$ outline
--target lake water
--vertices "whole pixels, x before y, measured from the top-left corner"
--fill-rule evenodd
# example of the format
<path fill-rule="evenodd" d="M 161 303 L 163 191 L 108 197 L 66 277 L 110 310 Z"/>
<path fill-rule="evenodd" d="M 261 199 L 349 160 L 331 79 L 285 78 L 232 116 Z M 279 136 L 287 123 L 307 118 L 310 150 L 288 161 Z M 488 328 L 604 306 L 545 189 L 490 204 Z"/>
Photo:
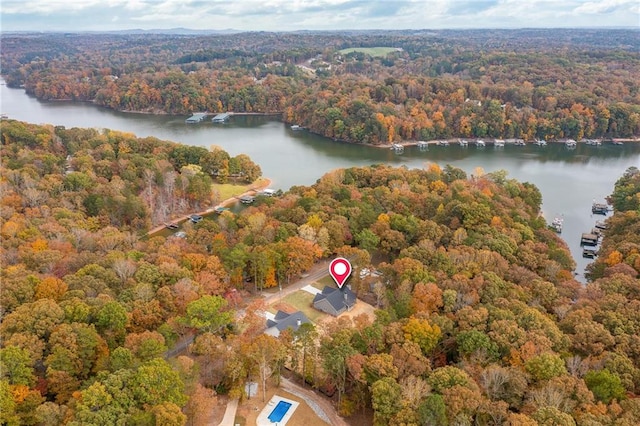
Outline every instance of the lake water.
<path fill-rule="evenodd" d="M 583 281 L 583 270 L 590 260 L 582 258 L 582 252 L 579 242 L 581 233 L 590 231 L 596 221 L 604 217 L 591 215 L 591 205 L 594 200 L 601 202 L 611 193 L 615 182 L 629 166 L 640 167 L 640 143 L 617 146 L 606 144 L 598 147 L 579 144 L 575 150 L 569 150 L 558 144 L 540 147 L 534 145 L 479 149 L 472 145 L 465 148 L 454 145 L 448 147 L 430 146 L 427 152 L 415 147 L 407 147 L 402 155 L 390 150 L 338 142 L 303 131 L 293 131 L 274 117 L 252 116 L 234 116 L 225 124 L 213 124 L 209 120 L 196 124 L 185 124 L 185 116 L 162 116 L 116 112 L 85 103 L 59 102 L 42 102 L 28 96 L 20 89 L 10 89 L 2 83 L 0 90 L 0 111 L 11 118 L 41 124 L 47 123 L 69 127 L 96 127 L 131 132 L 139 136 L 153 136 L 186 144 L 207 147 L 218 145 L 233 155 L 245 153 L 260 165 L 265 176 L 273 180 L 273 188 L 287 189 L 294 185 L 311 185 L 328 170 L 354 166 L 364 166 L 378 163 L 419 168 L 433 161 L 443 167 L 448 164 L 461 168 L 471 175 L 478 166 L 489 172 L 505 169 L 509 177 L 533 183 L 540 189 L 543 196 L 543 211 L 549 223 L 556 215 L 565 219 L 562 236 L 567 242 L 577 263 L 577 278 Z"/>

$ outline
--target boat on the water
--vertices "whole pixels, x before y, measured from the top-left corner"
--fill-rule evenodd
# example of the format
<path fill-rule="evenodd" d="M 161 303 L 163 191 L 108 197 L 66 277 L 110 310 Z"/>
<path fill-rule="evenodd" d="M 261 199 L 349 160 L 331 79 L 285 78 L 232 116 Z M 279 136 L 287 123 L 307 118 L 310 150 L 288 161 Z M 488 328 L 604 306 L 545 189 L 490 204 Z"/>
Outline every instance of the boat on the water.
<path fill-rule="evenodd" d="M 404 151 L 404 146 L 400 144 L 395 144 L 395 143 L 391 145 L 391 150 L 393 150 L 397 153 L 400 153 Z"/>
<path fill-rule="evenodd" d="M 561 233 L 562 231 L 563 223 L 563 219 L 559 217 L 555 217 L 549 226 L 551 229 L 558 233 Z"/>
<path fill-rule="evenodd" d="M 603 203 L 598 203 L 594 202 L 592 205 L 592 213 L 594 214 L 598 214 L 605 215 L 608 213 L 609 209 L 608 205 Z"/>
<path fill-rule="evenodd" d="M 300 126 L 296 124 L 290 126 L 291 130 L 296 131 L 303 130 L 303 127 Z"/>

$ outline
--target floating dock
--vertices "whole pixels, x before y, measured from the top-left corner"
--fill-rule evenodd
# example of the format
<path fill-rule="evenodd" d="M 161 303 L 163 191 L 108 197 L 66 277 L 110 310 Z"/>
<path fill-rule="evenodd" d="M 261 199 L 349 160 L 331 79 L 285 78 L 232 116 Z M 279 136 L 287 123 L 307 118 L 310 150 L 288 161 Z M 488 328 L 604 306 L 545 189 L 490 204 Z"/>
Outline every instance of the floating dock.
<path fill-rule="evenodd" d="M 597 255 L 597 251 L 594 249 L 583 249 L 583 251 L 582 256 L 585 258 L 590 258 L 592 259 L 596 257 Z"/>
<path fill-rule="evenodd" d="M 202 122 L 205 118 L 207 114 L 205 113 L 194 113 L 193 115 L 185 120 L 186 123 L 197 123 Z"/>
<path fill-rule="evenodd" d="M 608 227 L 605 221 L 596 221 L 595 226 L 598 229 L 602 230 L 606 230 Z"/>
<path fill-rule="evenodd" d="M 591 246 L 596 246 L 598 243 L 598 236 L 595 234 L 587 233 L 583 233 L 581 236 L 581 240 L 580 244 L 582 245 Z"/>
<path fill-rule="evenodd" d="M 218 114 L 212 118 L 212 122 L 215 123 L 224 123 L 227 121 L 231 114 L 229 113 L 220 113 L 222 114 Z"/>

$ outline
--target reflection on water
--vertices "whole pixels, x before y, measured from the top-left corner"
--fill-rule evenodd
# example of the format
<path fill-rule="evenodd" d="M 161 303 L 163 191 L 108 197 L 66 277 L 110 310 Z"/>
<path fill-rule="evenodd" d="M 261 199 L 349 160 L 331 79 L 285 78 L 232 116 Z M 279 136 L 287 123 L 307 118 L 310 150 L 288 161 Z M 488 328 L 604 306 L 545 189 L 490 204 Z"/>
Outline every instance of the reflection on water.
<path fill-rule="evenodd" d="M 490 146 L 480 149 L 472 145 L 461 147 L 456 144 L 446 147 L 431 145 L 425 152 L 417 147 L 407 147 L 401 155 L 387 149 L 338 142 L 303 131 L 294 131 L 273 117 L 255 116 L 233 116 L 226 124 L 213 124 L 209 120 L 196 124 L 186 124 L 184 116 L 121 113 L 97 107 L 89 103 L 40 102 L 18 89 L 12 89 L 0 85 L 1 112 L 15 119 L 37 123 L 48 123 L 70 127 L 89 127 L 106 128 L 134 133 L 139 136 L 154 136 L 159 138 L 208 148 L 213 145 L 221 146 L 232 155 L 246 153 L 261 166 L 264 175 L 272 179 L 274 188 L 287 189 L 294 185 L 310 185 L 331 169 L 382 163 L 421 168 L 431 161 L 443 166 L 450 164 L 471 174 L 479 166 L 487 172 L 505 169 L 512 178 L 533 183 L 542 191 L 544 216 L 550 221 L 556 216 L 564 216 L 563 237 L 570 247 L 578 265 L 579 279 L 589 260 L 583 258 L 579 243 L 580 233 L 590 231 L 596 220 L 590 212 L 593 199 L 601 201 L 612 192 L 614 183 L 629 166 L 640 167 L 640 144 L 589 146 L 581 144 L 569 151 L 563 144 L 550 144 L 545 147 L 530 145 L 522 147 L 509 145 L 499 149 Z"/>

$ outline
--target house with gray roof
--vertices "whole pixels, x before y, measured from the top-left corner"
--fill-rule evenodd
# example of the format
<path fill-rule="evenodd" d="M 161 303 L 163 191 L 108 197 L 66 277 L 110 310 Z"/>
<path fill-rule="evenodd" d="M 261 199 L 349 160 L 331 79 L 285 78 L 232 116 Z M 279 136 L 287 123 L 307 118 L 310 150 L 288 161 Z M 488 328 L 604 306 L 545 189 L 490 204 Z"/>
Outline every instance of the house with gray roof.
<path fill-rule="evenodd" d="M 356 296 L 347 285 L 341 289 L 325 286 L 321 293 L 316 294 L 313 300 L 313 306 L 317 309 L 329 314 L 333 316 L 337 316 L 346 311 L 350 310 L 356 304 Z"/>
<path fill-rule="evenodd" d="M 267 319 L 267 328 L 264 333 L 278 338 L 281 332 L 289 328 L 296 332 L 300 326 L 305 323 L 312 323 L 301 310 L 291 314 L 279 310 L 273 319 Z"/>

